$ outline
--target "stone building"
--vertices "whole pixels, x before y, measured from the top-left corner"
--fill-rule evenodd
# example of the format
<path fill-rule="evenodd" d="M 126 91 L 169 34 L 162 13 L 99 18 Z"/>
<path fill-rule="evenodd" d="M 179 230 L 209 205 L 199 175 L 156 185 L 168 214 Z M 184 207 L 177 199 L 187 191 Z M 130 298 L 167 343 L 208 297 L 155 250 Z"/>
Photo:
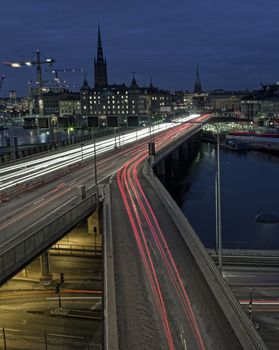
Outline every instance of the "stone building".
<path fill-rule="evenodd" d="M 107 73 L 107 66 L 103 51 L 100 28 L 98 27 L 97 57 L 94 61 L 94 68 L 95 72 L 94 79 L 94 88 L 90 87 L 86 77 L 80 90 L 81 112 L 82 117 L 98 117 L 101 124 L 106 124 L 109 117 L 117 117 L 119 126 L 126 123 L 128 116 L 137 116 L 139 120 L 147 118 L 149 113 L 155 116 L 164 114 L 173 104 L 174 98 L 174 94 L 169 91 L 161 90 L 153 86 L 152 80 L 149 87 L 142 87 L 138 85 L 134 74 L 130 85 L 120 84 L 108 84 Z"/>

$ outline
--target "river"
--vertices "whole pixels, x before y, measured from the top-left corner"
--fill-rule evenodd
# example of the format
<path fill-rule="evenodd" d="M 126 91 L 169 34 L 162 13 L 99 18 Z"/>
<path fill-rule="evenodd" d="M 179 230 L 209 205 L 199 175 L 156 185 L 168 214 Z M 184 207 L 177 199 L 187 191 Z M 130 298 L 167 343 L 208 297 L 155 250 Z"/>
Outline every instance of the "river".
<path fill-rule="evenodd" d="M 12 126 L 5 130 L 0 130 L 0 147 L 4 147 L 7 146 L 7 137 L 9 138 L 11 145 L 14 143 L 14 138 L 16 135 L 17 139 L 18 145 L 31 145 L 38 144 L 51 143 L 51 135 L 50 130 L 35 128 L 30 129 L 28 128 L 24 128 L 20 126 Z M 59 130 L 55 129 L 53 135 L 54 141 L 58 141 L 58 140 L 62 141 L 74 136 L 82 136 L 82 130 L 69 131 L 61 129 Z M 88 131 L 85 131 L 84 134 L 88 134 Z"/>
<path fill-rule="evenodd" d="M 279 216 L 279 188 L 278 184 L 279 174 L 279 157 L 272 155 L 253 151 L 241 153 L 221 149 L 220 155 L 221 169 L 221 183 L 223 248 L 265 249 L 279 249 L 279 224 L 268 224 L 258 223 L 255 219 L 256 215 L 264 212 L 273 213 Z M 216 164 L 214 145 L 203 143 L 197 156 L 192 163 L 184 177 L 179 195 L 179 204 L 184 214 L 190 222 L 206 247 L 215 247 L 215 194 L 214 183 Z"/>

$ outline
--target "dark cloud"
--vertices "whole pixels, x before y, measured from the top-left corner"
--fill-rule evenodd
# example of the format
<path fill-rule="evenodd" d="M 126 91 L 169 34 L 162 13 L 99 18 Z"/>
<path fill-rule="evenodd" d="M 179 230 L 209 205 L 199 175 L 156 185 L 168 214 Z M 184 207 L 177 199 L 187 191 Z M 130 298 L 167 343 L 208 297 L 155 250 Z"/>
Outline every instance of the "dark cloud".
<path fill-rule="evenodd" d="M 110 82 L 129 82 L 134 70 L 139 81 L 147 84 L 150 77 L 163 88 L 192 89 L 196 63 L 199 63 L 203 85 L 207 89 L 217 88 L 234 89 L 257 88 L 260 81 L 277 81 L 277 63 L 279 58 L 278 41 L 279 34 L 278 23 L 279 8 L 276 0 L 261 1 L 257 0 L 208 0 L 204 1 L 184 0 L 156 0 L 150 1 L 106 0 L 102 1 L 92 0 L 50 0 L 45 2 L 34 0 L 2 0 L 0 29 L 2 34 L 1 61 L 30 59 L 38 47 L 47 56 L 57 58 L 56 66 L 61 68 L 82 67 L 87 69 L 90 83 L 93 83 L 93 60 L 96 50 L 96 32 L 99 21 L 101 25 L 104 49 L 108 62 Z M 12 70 L 2 65 L 0 72 L 7 75 L 3 93 L 7 94 L 9 89 L 16 88 L 23 94 L 27 92 L 27 80 L 35 80 L 35 70 L 27 67 L 19 70 Z M 70 81 L 80 84 L 82 76 L 78 74 L 64 77 Z"/>

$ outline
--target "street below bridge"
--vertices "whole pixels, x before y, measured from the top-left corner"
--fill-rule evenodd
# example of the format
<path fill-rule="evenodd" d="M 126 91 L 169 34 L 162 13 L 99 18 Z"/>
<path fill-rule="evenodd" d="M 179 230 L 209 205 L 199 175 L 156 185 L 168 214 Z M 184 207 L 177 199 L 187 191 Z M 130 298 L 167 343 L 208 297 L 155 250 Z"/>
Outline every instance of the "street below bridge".
<path fill-rule="evenodd" d="M 246 313 L 249 318 L 250 316 L 254 324 L 269 350 L 277 350 L 279 347 L 279 322 L 278 318 L 279 308 L 279 270 L 278 266 L 270 267 L 261 266 L 261 259 L 258 260 L 258 265 L 249 266 L 249 263 L 244 265 L 240 264 L 236 266 L 232 265 L 224 267 L 224 276 L 235 296 Z M 250 314 L 249 309 L 251 310 L 251 314 Z"/>
<path fill-rule="evenodd" d="M 0 347 L 5 349 L 3 335 L 5 333 L 6 350 L 26 350 L 49 349 L 53 350 L 66 349 L 81 349 L 100 350 L 102 346 L 102 331 L 103 327 L 102 316 L 102 257 L 95 252 L 96 246 L 93 235 L 87 232 L 86 222 L 80 224 L 77 228 L 65 237 L 49 250 L 49 255 L 51 278 L 47 284 L 41 282 L 41 275 L 40 258 L 36 259 L 0 288 L 0 310 L 1 314 L 0 323 L 1 330 L 0 335 Z M 61 283 L 61 273 L 63 273 L 64 280 L 60 289 L 60 298 L 57 293 L 56 288 L 57 283 Z M 86 247 L 86 252 L 82 252 L 81 247 Z"/>

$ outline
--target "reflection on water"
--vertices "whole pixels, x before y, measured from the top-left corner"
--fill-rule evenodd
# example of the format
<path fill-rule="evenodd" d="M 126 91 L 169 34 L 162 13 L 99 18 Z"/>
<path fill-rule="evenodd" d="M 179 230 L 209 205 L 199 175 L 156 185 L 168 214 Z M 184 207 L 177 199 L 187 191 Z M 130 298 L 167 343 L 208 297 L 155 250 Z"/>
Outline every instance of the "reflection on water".
<path fill-rule="evenodd" d="M 7 146 L 7 138 L 9 138 L 11 145 L 13 145 L 15 136 L 17 137 L 18 145 L 28 145 L 32 144 L 51 143 L 52 137 L 56 141 L 61 140 L 59 141 L 65 140 L 71 136 L 75 135 L 77 136 L 82 134 L 82 130 L 76 130 L 69 135 L 69 132 L 66 130 L 61 130 L 63 129 L 58 130 L 54 129 L 53 137 L 48 129 L 46 130 L 37 128 L 31 129 L 24 128 L 20 126 L 13 126 L 6 130 L 0 130 L 0 146 Z"/>
<path fill-rule="evenodd" d="M 278 184 L 279 174 L 279 157 L 257 152 L 240 153 L 221 150 L 221 183 L 223 237 L 224 247 L 230 248 L 235 247 L 243 248 L 272 249 L 279 249 L 279 224 L 264 224 L 256 222 L 255 217 L 258 213 L 267 212 L 272 212 L 279 215 L 279 188 Z M 203 144 L 201 148 L 200 153 L 193 163 L 187 174 L 185 179 L 190 185 L 187 191 L 182 194 L 181 209 L 207 247 L 214 247 L 215 233 L 215 199 L 214 180 L 216 163 L 215 158 L 214 145 Z"/>
<path fill-rule="evenodd" d="M 12 145 L 14 142 L 14 137 L 16 136 L 18 140 L 18 145 L 30 144 L 45 143 L 49 142 L 49 132 L 41 129 L 26 129 L 22 127 L 18 126 L 15 126 L 11 127 L 7 130 L 1 130 L 0 133 L 0 146 L 6 146 L 6 139 L 9 138 Z"/>

